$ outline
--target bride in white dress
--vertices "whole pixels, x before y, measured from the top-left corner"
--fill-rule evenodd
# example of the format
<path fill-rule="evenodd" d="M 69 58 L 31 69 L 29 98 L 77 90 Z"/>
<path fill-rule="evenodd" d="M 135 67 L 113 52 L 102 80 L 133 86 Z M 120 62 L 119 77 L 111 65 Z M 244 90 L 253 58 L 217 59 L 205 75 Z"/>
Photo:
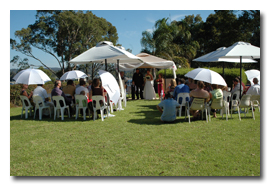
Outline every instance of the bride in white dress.
<path fill-rule="evenodd" d="M 145 76 L 145 84 L 143 94 L 144 99 L 148 100 L 152 100 L 156 98 L 156 94 L 153 86 L 151 82 L 152 82 L 153 78 L 154 77 L 150 74 L 150 70 L 147 70 L 147 74 Z"/>

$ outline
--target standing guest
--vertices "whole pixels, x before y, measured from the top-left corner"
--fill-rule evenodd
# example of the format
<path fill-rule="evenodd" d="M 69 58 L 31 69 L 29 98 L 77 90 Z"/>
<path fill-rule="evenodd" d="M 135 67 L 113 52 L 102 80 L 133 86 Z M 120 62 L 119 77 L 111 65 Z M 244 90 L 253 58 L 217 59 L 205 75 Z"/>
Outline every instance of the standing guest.
<path fill-rule="evenodd" d="M 133 80 L 132 83 L 131 88 L 132 100 L 135 100 L 135 96 L 136 88 L 135 83 Z"/>
<path fill-rule="evenodd" d="M 253 80 L 254 85 L 251 86 L 246 93 L 246 94 L 255 95 L 260 95 L 260 85 L 258 84 L 258 80 L 259 79 L 255 78 Z"/>
<path fill-rule="evenodd" d="M 143 99 L 143 88 L 144 82 L 142 73 L 140 72 L 138 68 L 136 69 L 136 73 L 133 74 L 132 82 L 133 81 L 134 81 L 136 88 L 136 96 L 138 100 L 139 98 L 139 90 L 140 92 L 140 98 Z"/>
<path fill-rule="evenodd" d="M 73 80 L 68 80 L 67 82 L 67 86 L 63 87 L 62 91 L 66 94 L 71 94 L 69 95 L 74 96 L 75 92 L 75 86 Z"/>
<path fill-rule="evenodd" d="M 163 90 L 164 81 L 163 76 L 161 73 L 157 76 L 159 77 L 156 81 L 158 85 L 158 91 L 159 99 L 161 99 L 161 92 L 163 92 L 163 98 L 165 96 L 164 93 L 164 88 Z"/>
<path fill-rule="evenodd" d="M 179 85 L 176 86 L 173 93 L 173 98 L 180 103 L 183 101 L 181 100 L 177 100 L 177 97 L 179 93 L 190 93 L 190 90 L 188 86 L 186 84 L 185 86 L 185 81 L 182 77 L 181 80 L 179 77 L 178 79 Z"/>
<path fill-rule="evenodd" d="M 201 98 L 205 99 L 205 102 L 208 102 L 210 100 L 210 96 L 208 92 L 205 89 L 204 91 L 204 86 L 205 86 L 203 82 L 201 81 L 197 81 L 197 87 L 196 89 L 191 91 L 190 93 L 191 101 L 192 102 L 194 98 Z M 190 111 L 193 116 L 193 119 L 197 119 L 201 117 L 200 116 L 198 109 L 197 111 Z"/>
<path fill-rule="evenodd" d="M 23 84 L 22 87 L 20 94 L 20 95 L 25 96 L 29 99 L 30 103 L 34 106 L 33 99 L 32 101 L 33 91 L 31 91 L 31 92 L 28 96 L 28 94 L 26 90 L 28 89 L 28 85 L 27 84 Z"/>
<path fill-rule="evenodd" d="M 218 85 L 214 84 L 212 84 L 212 89 L 214 90 L 210 91 L 210 98 L 211 100 L 223 98 L 223 92 L 219 87 L 218 89 Z M 211 111 L 213 112 L 213 117 L 217 118 L 216 117 L 216 109 L 212 109 Z"/>
<path fill-rule="evenodd" d="M 68 104 L 72 112 L 72 109 L 70 105 L 71 105 L 72 101 L 73 98 L 74 100 L 74 96 L 70 97 L 72 98 L 66 96 L 64 92 L 60 89 L 61 87 L 61 82 L 60 80 L 56 80 L 54 85 L 54 89 L 51 91 L 51 95 L 52 97 L 55 96 L 63 96 L 66 104 L 67 106 Z"/>
<path fill-rule="evenodd" d="M 179 108 L 180 108 L 180 106 L 175 100 L 171 98 L 171 94 L 170 93 L 166 93 L 165 98 L 166 99 L 162 101 L 157 105 L 157 109 L 162 113 L 161 117 L 161 121 L 164 122 L 172 122 L 176 120 L 176 109 Z"/>
<path fill-rule="evenodd" d="M 79 95 L 81 91 L 84 91 L 85 93 L 85 95 L 88 99 L 89 97 L 89 93 L 87 88 L 86 87 L 86 81 L 85 83 L 84 79 L 81 79 L 79 83 L 80 86 L 76 88 L 75 93 L 76 94 L 78 94 Z"/>
<path fill-rule="evenodd" d="M 53 113 L 54 106 L 52 102 L 49 102 L 49 98 L 46 90 L 43 87 L 45 86 L 42 84 L 38 84 L 36 88 L 35 88 L 33 92 L 33 96 L 39 96 L 43 99 L 45 106 L 50 106 L 51 114 Z M 50 115 L 49 109 L 43 109 L 43 115 L 48 116 Z"/>

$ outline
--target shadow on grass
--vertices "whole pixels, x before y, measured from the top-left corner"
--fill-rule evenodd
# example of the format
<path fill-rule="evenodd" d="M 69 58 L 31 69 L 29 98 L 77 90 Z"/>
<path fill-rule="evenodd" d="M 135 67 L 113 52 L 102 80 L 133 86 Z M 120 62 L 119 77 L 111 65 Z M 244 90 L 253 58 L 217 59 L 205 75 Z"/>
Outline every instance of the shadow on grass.
<path fill-rule="evenodd" d="M 137 112 L 131 112 L 129 113 L 134 114 L 137 119 L 131 119 L 127 121 L 130 123 L 142 125 L 164 125 L 173 124 L 177 124 L 185 122 L 189 122 L 183 118 L 178 118 L 173 122 L 163 122 L 160 120 L 161 114 L 157 109 L 156 105 L 141 105 L 137 108 L 141 110 Z M 141 109 L 139 108 L 140 106 L 141 108 Z M 139 117 L 141 118 L 138 118 Z"/>

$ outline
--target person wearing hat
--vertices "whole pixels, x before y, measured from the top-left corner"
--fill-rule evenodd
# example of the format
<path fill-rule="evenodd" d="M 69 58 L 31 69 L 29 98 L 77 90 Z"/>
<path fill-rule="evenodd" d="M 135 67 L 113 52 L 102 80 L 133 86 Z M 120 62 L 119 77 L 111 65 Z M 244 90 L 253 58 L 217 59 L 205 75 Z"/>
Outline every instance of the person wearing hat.
<path fill-rule="evenodd" d="M 142 73 L 140 72 L 138 68 L 137 67 L 136 71 L 133 76 L 132 81 L 134 81 L 135 85 L 136 93 L 137 99 L 139 99 L 139 91 L 140 93 L 140 98 L 143 99 L 144 99 L 143 96 L 143 87 L 144 81 Z M 132 96 L 133 98 L 133 95 Z M 135 95 L 134 96 L 135 98 Z"/>

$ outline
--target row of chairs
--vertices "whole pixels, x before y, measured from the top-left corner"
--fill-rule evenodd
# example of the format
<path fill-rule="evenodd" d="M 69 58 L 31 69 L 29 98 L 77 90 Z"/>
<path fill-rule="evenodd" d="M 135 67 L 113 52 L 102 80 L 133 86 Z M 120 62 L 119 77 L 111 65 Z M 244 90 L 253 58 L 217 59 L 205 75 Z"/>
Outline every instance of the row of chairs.
<path fill-rule="evenodd" d="M 59 112 L 61 112 L 61 119 L 64 120 L 64 112 L 66 108 L 67 110 L 69 118 L 70 116 L 70 112 L 69 107 L 65 102 L 64 97 L 60 96 L 53 96 L 52 98 L 54 105 L 54 121 L 56 118 L 56 116 L 59 117 Z M 107 110 L 107 115 L 108 117 L 109 109 L 105 102 L 105 98 L 102 96 L 94 96 L 93 95 L 92 100 L 94 104 L 92 104 L 94 113 L 93 119 L 94 121 L 97 117 L 97 110 L 100 110 L 101 118 L 103 122 L 104 114 L 104 110 Z M 84 120 L 86 120 L 86 111 L 88 107 L 88 104 L 86 96 L 82 95 L 75 95 L 75 101 L 76 115 L 75 119 L 77 119 L 79 114 L 79 110 L 82 110 L 83 114 Z M 33 100 L 35 104 L 34 118 L 34 120 L 36 115 L 36 111 L 39 110 L 39 120 L 42 120 L 42 115 L 43 109 L 49 109 L 50 115 L 51 118 L 51 113 L 50 106 L 46 106 L 43 100 L 40 96 L 33 96 Z M 30 114 L 31 117 L 33 108 L 28 98 L 25 96 L 20 96 L 23 105 L 21 115 L 21 119 L 23 115 L 23 110 L 25 110 L 25 117 L 27 120 L 28 116 L 28 110 Z M 89 119 L 90 117 L 90 110 L 88 109 Z M 102 102 L 105 104 L 100 104 Z"/>
<path fill-rule="evenodd" d="M 243 95 L 240 101 L 240 98 L 239 100 L 240 95 L 238 91 L 231 95 L 231 93 L 226 91 L 223 91 L 223 98 L 213 100 L 213 101 L 210 106 L 207 102 L 206 104 L 204 99 L 196 98 L 193 100 L 191 105 L 189 106 L 190 99 L 189 94 L 190 93 L 179 93 L 177 97 L 177 100 L 182 99 L 179 110 L 179 117 L 181 117 L 182 107 L 185 106 L 185 120 L 187 116 L 190 124 L 190 110 L 201 110 L 202 112 L 202 120 L 205 111 L 206 120 L 208 123 L 208 117 L 210 122 L 211 121 L 210 112 L 211 109 L 219 109 L 222 116 L 223 119 L 223 117 L 224 111 L 226 115 L 226 120 L 228 120 L 228 116 L 230 112 L 229 106 L 231 102 L 231 119 L 232 117 L 232 111 L 236 108 L 237 108 L 240 122 L 241 120 L 240 111 L 241 107 L 245 109 L 245 117 L 248 110 L 251 107 L 253 119 L 255 120 L 254 109 L 256 107 L 258 108 L 260 113 L 260 95 Z"/>

